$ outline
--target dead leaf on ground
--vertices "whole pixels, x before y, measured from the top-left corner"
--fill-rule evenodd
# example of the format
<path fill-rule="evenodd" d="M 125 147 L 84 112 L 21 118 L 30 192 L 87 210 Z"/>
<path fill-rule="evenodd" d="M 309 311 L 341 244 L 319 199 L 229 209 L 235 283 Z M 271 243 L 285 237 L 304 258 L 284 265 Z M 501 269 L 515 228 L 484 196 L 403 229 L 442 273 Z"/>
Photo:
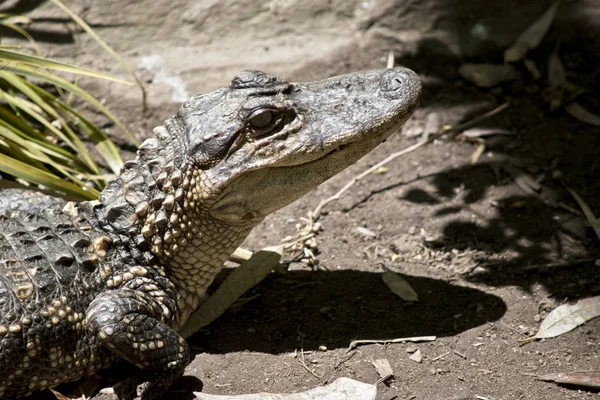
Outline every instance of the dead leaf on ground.
<path fill-rule="evenodd" d="M 562 88 L 570 92 L 575 92 L 580 90 L 579 87 L 569 82 L 566 78 L 566 74 L 562 63 L 560 59 L 558 54 L 558 50 L 559 46 L 557 45 L 554 50 L 549 59 L 548 66 L 548 77 L 551 88 L 552 87 Z"/>
<path fill-rule="evenodd" d="M 538 339 L 550 338 L 558 336 L 568 332 L 596 317 L 600 316 L 600 296 L 593 297 L 580 300 L 574 304 L 563 304 L 548 314 L 542 323 L 537 334 L 524 340 L 525 341 L 532 341 Z"/>
<path fill-rule="evenodd" d="M 480 158 L 484 153 L 486 149 L 486 147 L 485 143 L 480 143 L 472 154 L 470 158 L 471 160 L 471 165 L 475 165 L 479 160 Z"/>
<path fill-rule="evenodd" d="M 517 78 L 518 74 L 517 70 L 512 65 L 500 64 L 475 64 L 465 63 L 459 67 L 458 72 L 462 78 L 482 88 L 490 88 L 504 82 L 511 81 Z"/>
<path fill-rule="evenodd" d="M 591 388 L 600 388 L 600 371 L 582 371 L 578 372 L 562 372 L 545 374 L 536 377 L 536 379 L 549 382 L 553 382 L 563 384 L 583 386 Z"/>
<path fill-rule="evenodd" d="M 592 113 L 576 102 L 572 102 L 565 106 L 565 110 L 567 113 L 581 122 L 600 127 L 600 116 Z"/>
<path fill-rule="evenodd" d="M 568 187 L 566 187 L 569 192 L 574 198 L 577 202 L 584 214 L 586 218 L 592 227 L 596 234 L 600 241 L 600 221 L 595 216 L 590 208 L 587 204 L 579 194 Z"/>
<path fill-rule="evenodd" d="M 377 359 L 370 363 L 374 366 L 374 367 L 382 380 L 386 380 L 394 376 L 394 373 L 392 368 L 388 360 L 386 359 Z"/>
<path fill-rule="evenodd" d="M 459 136 L 470 138 L 480 138 L 495 135 L 508 135 L 512 136 L 517 134 L 513 131 L 499 128 L 473 128 L 463 131 Z"/>
<path fill-rule="evenodd" d="M 224 313 L 236 300 L 248 290 L 263 280 L 273 269 L 277 267 L 282 256 L 283 246 L 264 248 L 254 253 L 250 259 L 242 263 L 238 268 L 234 269 L 211 297 L 199 307 L 197 311 L 192 314 L 185 325 L 179 332 L 185 339 L 196 332 L 202 327 L 207 325 Z"/>
<path fill-rule="evenodd" d="M 382 280 L 391 291 L 402 299 L 406 301 L 419 301 L 418 295 L 410 285 L 403 277 L 398 274 L 388 270 L 385 270 L 382 274 Z"/>
<path fill-rule="evenodd" d="M 544 97 L 550 106 L 550 110 L 556 110 L 572 100 L 584 92 L 583 88 L 571 83 L 567 80 L 565 70 L 561 61 L 558 55 L 558 50 L 559 46 L 557 45 L 549 58 L 548 67 L 549 89 L 544 92 Z"/>
<path fill-rule="evenodd" d="M 70 398 L 51 388 L 49 388 L 49 391 L 57 398 L 55 399 L 62 400 L 71 400 Z"/>
<path fill-rule="evenodd" d="M 548 31 L 555 17 L 560 1 L 557 0 L 539 17 L 522 33 L 511 47 L 504 52 L 504 62 L 514 62 L 522 60 L 528 52 L 538 46 Z"/>
<path fill-rule="evenodd" d="M 348 378 L 343 377 L 337 379 L 331 384 L 314 388 L 305 392 L 289 394 L 277 394 L 263 393 L 240 395 L 214 395 L 195 392 L 196 399 L 199 400 L 339 400 L 343 399 L 364 400 L 372 400 L 376 399 L 377 389 L 375 385 L 368 384 Z"/>

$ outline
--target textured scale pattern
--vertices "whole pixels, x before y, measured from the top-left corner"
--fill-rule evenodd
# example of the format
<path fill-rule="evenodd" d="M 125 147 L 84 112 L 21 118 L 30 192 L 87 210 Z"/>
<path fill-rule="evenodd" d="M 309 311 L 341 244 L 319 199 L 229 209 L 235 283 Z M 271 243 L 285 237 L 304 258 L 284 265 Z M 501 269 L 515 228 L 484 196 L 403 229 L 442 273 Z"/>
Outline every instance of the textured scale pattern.
<path fill-rule="evenodd" d="M 93 275 L 102 255 L 94 247 L 94 242 L 99 239 L 85 222 L 76 223 L 66 214 L 49 211 L 34 215 L 23 216 L 19 212 L 11 218 L 1 220 L 0 249 L 3 258 L 0 262 L 0 312 L 2 319 L 0 326 L 0 363 L 4 379 L 0 383 L 0 394 L 15 388 L 29 393 L 65 381 L 77 379 L 95 372 L 107 366 L 115 357 L 108 351 L 98 348 L 98 339 L 87 334 L 85 327 L 85 315 L 87 306 L 102 287 L 102 282 Z M 48 340 L 44 332 L 52 332 L 52 341 Z M 62 374 L 55 374 L 55 370 L 62 370 Z"/>
<path fill-rule="evenodd" d="M 75 203 L 19 190 L 0 191 L 0 377 L 0 398 L 12 399 L 84 377 L 123 359 L 140 368 L 114 389 L 120 399 L 157 400 L 183 373 L 191 358 L 187 342 L 178 334 L 231 253 L 240 245 L 252 228 L 272 212 L 288 204 L 359 159 L 388 136 L 410 116 L 418 104 L 420 84 L 417 76 L 409 70 L 395 69 L 350 74 L 321 81 L 300 84 L 284 82 L 260 71 L 244 71 L 234 78 L 230 87 L 191 98 L 173 118 L 154 130 L 154 136 L 140 145 L 137 158 L 125 163 L 118 178 L 108 184 L 97 201 Z"/>

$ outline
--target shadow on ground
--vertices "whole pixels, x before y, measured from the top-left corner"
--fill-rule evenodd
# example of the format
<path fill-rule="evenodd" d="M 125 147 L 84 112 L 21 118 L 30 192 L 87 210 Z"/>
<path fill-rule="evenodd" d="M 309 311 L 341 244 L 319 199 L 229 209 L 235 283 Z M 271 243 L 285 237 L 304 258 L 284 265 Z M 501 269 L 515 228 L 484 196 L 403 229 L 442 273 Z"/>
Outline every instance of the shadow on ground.
<path fill-rule="evenodd" d="M 381 280 L 381 274 L 355 271 L 315 272 L 292 271 L 282 275 L 274 275 L 262 283 L 247 296 L 260 295 L 234 312 L 230 311 L 218 319 L 206 330 L 196 334 L 188 340 L 194 348 L 211 353 L 226 353 L 238 351 L 249 351 L 276 354 L 293 351 L 301 348 L 314 350 L 323 345 L 330 349 L 348 347 L 351 341 L 358 339 L 382 339 L 431 335 L 442 336 L 451 336 L 477 326 L 498 320 L 506 310 L 506 306 L 500 297 L 475 289 L 454 285 L 448 282 L 429 278 L 410 276 L 405 277 L 420 296 L 420 302 L 408 303 L 400 299 L 389 290 Z"/>

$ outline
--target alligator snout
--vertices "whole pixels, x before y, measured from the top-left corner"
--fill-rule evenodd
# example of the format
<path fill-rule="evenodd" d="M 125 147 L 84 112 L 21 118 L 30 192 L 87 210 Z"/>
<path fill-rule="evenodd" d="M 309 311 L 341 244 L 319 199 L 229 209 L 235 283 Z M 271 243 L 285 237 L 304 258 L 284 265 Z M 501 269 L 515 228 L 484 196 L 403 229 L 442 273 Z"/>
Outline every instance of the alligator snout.
<path fill-rule="evenodd" d="M 400 68 L 396 68 L 392 69 L 388 69 L 381 74 L 380 83 L 381 91 L 384 97 L 390 100 L 397 100 L 414 98 L 418 98 L 414 95 L 420 91 L 420 82 L 416 73 L 408 69 Z"/>

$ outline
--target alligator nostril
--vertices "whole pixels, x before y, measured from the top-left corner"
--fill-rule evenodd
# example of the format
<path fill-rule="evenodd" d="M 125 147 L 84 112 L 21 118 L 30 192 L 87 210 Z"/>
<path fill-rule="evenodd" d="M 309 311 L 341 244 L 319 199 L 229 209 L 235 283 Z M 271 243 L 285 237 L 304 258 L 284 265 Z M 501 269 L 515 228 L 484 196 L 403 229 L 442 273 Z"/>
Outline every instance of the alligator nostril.
<path fill-rule="evenodd" d="M 397 78 L 394 79 L 394 84 L 391 86 L 393 86 L 393 90 L 397 90 L 402 86 L 403 82 L 401 79 Z"/>
<path fill-rule="evenodd" d="M 405 84 L 403 77 L 398 71 L 393 70 L 389 70 L 388 72 L 383 75 L 381 82 L 383 92 L 396 92 L 401 91 Z"/>
<path fill-rule="evenodd" d="M 400 98 L 404 92 L 407 84 L 406 80 L 407 76 L 401 71 L 395 70 L 389 70 L 382 75 L 381 83 L 381 87 L 382 93 L 384 97 L 391 100 Z"/>

